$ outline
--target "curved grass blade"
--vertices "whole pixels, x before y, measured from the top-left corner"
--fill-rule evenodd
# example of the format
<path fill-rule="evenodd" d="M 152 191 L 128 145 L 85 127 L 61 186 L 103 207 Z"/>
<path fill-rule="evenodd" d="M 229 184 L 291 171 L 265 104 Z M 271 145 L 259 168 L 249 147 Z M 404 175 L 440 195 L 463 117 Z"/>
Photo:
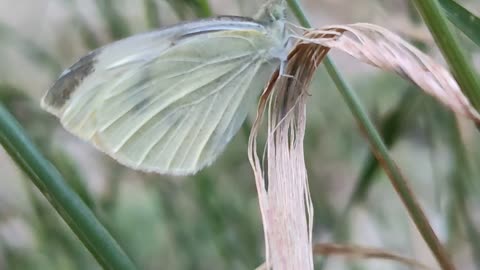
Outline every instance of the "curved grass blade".
<path fill-rule="evenodd" d="M 0 102 L 3 102 L 10 110 L 10 103 L 15 101 L 18 100 L 26 100 L 30 98 L 25 94 L 25 92 L 12 85 L 1 83 L 0 86 Z"/>
<path fill-rule="evenodd" d="M 178 17 L 182 20 L 186 19 L 188 14 L 186 11 L 190 8 L 194 13 L 196 17 L 203 18 L 212 16 L 212 11 L 210 6 L 208 0 L 166 0 L 175 11 Z"/>
<path fill-rule="evenodd" d="M 196 16 L 203 18 L 204 17 L 209 17 L 213 13 L 210 7 L 208 0 L 187 0 L 187 2 L 190 2 L 194 9 Z"/>
<path fill-rule="evenodd" d="M 462 139 L 458 126 L 458 122 L 453 115 L 449 114 L 445 120 L 445 130 L 441 133 L 446 134 L 448 143 L 450 144 L 450 148 L 453 149 L 454 154 L 451 179 L 450 182 L 451 189 L 453 193 L 454 206 L 454 210 L 461 220 L 463 224 L 466 236 L 470 240 L 466 242 L 471 246 L 473 260 L 477 267 L 477 269 L 480 269 L 480 233 L 476 227 L 472 218 L 472 211 L 469 211 L 469 206 L 468 202 L 470 194 L 475 194 L 477 190 L 471 180 L 478 179 L 471 167 L 467 149 Z"/>
<path fill-rule="evenodd" d="M 197 175 L 194 182 L 195 186 L 193 195 L 198 206 L 204 213 L 206 220 L 209 225 L 208 227 L 212 229 L 211 237 L 220 255 L 227 265 L 232 265 L 235 258 L 235 254 L 238 254 L 237 249 L 238 246 L 232 243 L 231 239 L 226 237 L 228 229 L 226 217 L 226 213 L 221 213 L 220 205 L 214 202 L 222 200 L 216 193 L 221 194 L 215 191 L 215 185 L 210 176 L 206 173 L 202 172 Z M 225 208 L 224 201 L 221 208 Z"/>
<path fill-rule="evenodd" d="M 95 33 L 90 27 L 84 18 L 79 12 L 75 6 L 75 2 L 72 0 L 63 0 L 66 2 L 70 9 L 73 14 L 73 22 L 75 26 L 76 27 L 77 27 L 84 44 L 88 49 L 92 50 L 97 48 L 101 45 Z"/>
<path fill-rule="evenodd" d="M 184 1 L 172 0 L 166 0 L 166 1 L 174 11 L 177 16 L 180 20 L 185 20 L 187 16 L 185 11 L 186 11 L 187 6 L 182 2 Z"/>
<path fill-rule="evenodd" d="M 124 252 L 106 229 L 101 224 L 85 204 L 65 183 L 64 179 L 56 169 L 44 157 L 27 136 L 24 130 L 8 111 L 0 103 L 0 142 L 20 168 L 29 176 L 32 181 L 48 200 L 100 264 L 106 269 L 132 270 L 136 268 Z"/>
<path fill-rule="evenodd" d="M 439 0 L 439 1 L 448 19 L 460 30 L 478 46 L 480 46 L 480 18 L 456 2 L 452 0 Z"/>
<path fill-rule="evenodd" d="M 160 19 L 158 11 L 158 6 L 156 1 L 154 0 L 145 0 L 143 1 L 144 5 L 145 17 L 146 18 L 148 27 L 152 29 L 158 28 L 160 25 Z"/>
<path fill-rule="evenodd" d="M 413 259 L 402 256 L 382 249 L 363 246 L 353 245 L 343 245 L 332 243 L 320 243 L 314 245 L 314 254 L 318 255 L 327 256 L 342 255 L 346 257 L 350 257 L 352 259 L 356 258 L 367 259 L 376 259 L 387 260 L 397 262 L 416 269 L 430 270 L 433 269 Z"/>
<path fill-rule="evenodd" d="M 408 123 L 412 121 L 411 117 L 412 110 L 413 112 L 421 97 L 417 89 L 412 89 L 415 87 L 409 87 L 397 105 L 397 107 L 388 114 L 386 116 L 381 123 L 379 129 L 386 146 L 390 149 L 398 139 L 408 125 Z M 370 151 L 367 157 L 363 164 L 362 169 L 351 196 L 347 205 L 347 209 L 355 203 L 365 200 L 371 187 L 374 183 L 375 178 L 373 177 L 380 167 L 378 161 Z"/>
<path fill-rule="evenodd" d="M 230 201 L 231 196 L 227 196 L 215 184 L 211 176 L 206 172 L 201 172 L 195 178 L 193 196 L 200 210 L 204 213 L 208 227 L 211 232 L 211 238 L 218 250 L 219 254 L 228 265 L 233 265 L 236 260 L 240 260 L 245 268 L 251 268 L 259 258 L 257 258 L 261 251 L 258 245 L 256 236 L 253 232 L 247 216 Z M 239 245 L 234 239 L 242 239 L 242 245 Z"/>
<path fill-rule="evenodd" d="M 84 19 L 78 14 L 73 19 L 74 22 L 77 27 L 84 44 L 89 50 L 92 50 L 98 48 L 101 44 L 94 32 L 88 25 Z"/>
<path fill-rule="evenodd" d="M 130 35 L 130 30 L 126 21 L 122 17 L 117 10 L 115 6 L 116 1 L 108 0 L 98 0 L 95 1 L 100 12 L 103 16 L 109 30 L 111 37 L 115 40 L 121 39 Z"/>
<path fill-rule="evenodd" d="M 470 103 L 468 98 L 463 94 L 457 82 L 447 69 L 435 61 L 430 57 L 388 30 L 375 25 L 361 23 L 352 25 L 330 26 L 325 29 L 332 30 L 334 29 L 342 31 L 342 36 L 338 38 L 319 41 L 322 45 L 332 48 L 337 48 L 349 54 L 357 59 L 378 67 L 386 71 L 392 71 L 405 78 L 411 81 L 428 94 L 432 96 L 456 113 L 466 116 L 476 122 L 480 122 L 480 114 Z M 306 36 L 309 38 L 314 31 L 307 32 Z"/>

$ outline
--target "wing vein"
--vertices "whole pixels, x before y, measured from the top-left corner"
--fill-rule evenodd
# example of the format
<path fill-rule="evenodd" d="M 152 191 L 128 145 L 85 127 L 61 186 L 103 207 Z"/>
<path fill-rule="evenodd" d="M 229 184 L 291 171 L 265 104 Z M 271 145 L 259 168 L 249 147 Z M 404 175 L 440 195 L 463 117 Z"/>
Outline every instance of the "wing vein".
<path fill-rule="evenodd" d="M 175 102 L 185 97 L 186 95 L 191 94 L 197 90 L 198 88 L 188 93 L 186 93 L 181 96 L 175 98 L 168 104 L 158 109 L 151 115 L 141 122 L 136 127 L 132 128 L 128 135 L 120 142 L 120 144 L 115 147 L 114 152 L 118 152 L 125 143 L 140 129 L 151 119 L 155 117 L 166 108 Z M 213 92 L 217 92 L 233 79 L 245 69 L 245 65 L 243 68 L 238 71 L 222 85 L 216 88 Z M 186 107 L 191 106 L 199 102 L 191 102 L 177 107 L 182 108 Z M 125 112 L 122 116 L 115 119 L 118 120 L 122 117 L 129 112 Z M 221 76 L 224 76 L 232 71 L 229 70 Z M 105 130 L 115 122 L 102 129 Z M 160 98 L 158 97 L 151 102 L 155 102 Z M 203 87 L 211 83 L 211 81 L 206 84 L 201 87 Z M 206 96 L 209 96 L 213 93 L 211 93 Z M 200 100 L 203 100 L 207 97 L 205 97 Z"/>
<path fill-rule="evenodd" d="M 250 61 L 249 63 L 245 64 L 240 70 L 236 72 L 229 78 L 227 80 L 225 83 L 217 87 L 214 92 L 216 93 L 220 90 L 222 89 L 235 78 L 239 76 L 251 63 Z M 177 107 L 178 109 L 183 108 L 189 107 L 194 108 L 194 107 L 190 105 L 197 104 L 199 104 L 196 102 L 194 103 L 190 103 Z M 150 150 L 154 148 L 156 146 L 153 146 Z M 194 141 L 193 139 L 192 141 Z M 148 157 L 148 154 L 147 155 Z"/>
<path fill-rule="evenodd" d="M 126 110 L 122 112 L 115 118 L 110 121 L 110 122 L 106 123 L 101 127 L 98 128 L 102 131 L 108 128 L 109 127 L 128 113 L 130 113 L 133 108 L 134 108 L 136 104 L 131 104 L 130 106 L 126 108 Z M 180 84 L 184 82 L 189 78 L 185 77 L 184 79 L 178 81 L 163 91 L 165 93 L 169 92 L 170 91 Z M 153 98 L 152 103 L 158 101 L 158 99 L 162 98 L 161 94 L 154 99 Z M 218 77 L 220 77 L 224 75 L 230 71 L 228 70 L 224 73 L 219 75 Z M 109 98 L 105 99 L 105 102 L 114 97 L 115 96 L 110 96 Z M 140 91 L 145 88 L 149 88 L 147 86 L 143 86 L 139 91 Z M 155 81 L 162 79 L 166 79 L 164 78 L 160 78 Z M 189 71 L 193 72 L 193 69 Z M 138 91 L 134 91 L 135 94 Z M 125 90 L 129 90 L 128 88 Z M 124 92 L 126 91 L 122 91 L 122 93 Z M 208 84 L 209 82 L 205 83 Z M 200 86 L 203 87 L 204 85 Z"/>
<path fill-rule="evenodd" d="M 207 137 L 207 138 L 200 149 L 204 149 L 206 143 L 212 135 L 214 131 L 217 127 L 220 121 L 221 121 L 221 117 L 220 120 L 215 124 L 215 128 L 211 129 L 210 133 Z M 242 72 L 246 70 L 248 71 L 248 69 L 252 64 L 258 60 L 254 59 L 253 60 L 245 65 L 244 66 L 241 71 L 243 71 Z M 225 102 L 226 106 L 231 106 L 230 102 L 236 91 L 233 91 L 233 89 L 231 90 L 232 94 L 228 100 L 229 101 Z M 197 156 L 192 160 L 194 160 L 194 164 L 197 164 L 202 151 L 202 150 L 197 153 Z M 199 132 L 197 132 L 197 133 L 194 140 L 192 140 L 192 142 L 197 140 L 197 139 Z M 238 91 L 240 84 L 234 89 Z M 241 74 L 237 74 L 233 77 L 236 77 Z M 189 150 L 193 144 L 189 145 Z M 243 92 L 242 98 L 245 93 L 246 91 Z M 185 160 L 185 157 L 182 161 L 182 164 Z M 224 113 L 225 109 L 221 112 Z M 226 88 L 226 85 L 222 86 Z M 248 85 L 247 87 L 244 89 L 248 89 Z"/>
<path fill-rule="evenodd" d="M 203 128 L 206 120 L 209 118 L 210 113 L 211 113 L 214 106 L 215 102 L 218 97 L 218 93 L 213 97 L 213 101 L 209 104 L 208 112 L 204 113 L 204 115 L 203 119 L 199 125 L 197 125 L 196 133 L 195 137 L 190 143 L 187 148 L 181 161 L 180 164 L 184 165 L 183 164 L 195 141 L 198 136 L 198 135 Z M 176 149 L 174 154 L 169 163 L 169 167 L 178 151 L 181 146 L 180 144 Z M 188 132 L 192 131 L 190 129 Z"/>

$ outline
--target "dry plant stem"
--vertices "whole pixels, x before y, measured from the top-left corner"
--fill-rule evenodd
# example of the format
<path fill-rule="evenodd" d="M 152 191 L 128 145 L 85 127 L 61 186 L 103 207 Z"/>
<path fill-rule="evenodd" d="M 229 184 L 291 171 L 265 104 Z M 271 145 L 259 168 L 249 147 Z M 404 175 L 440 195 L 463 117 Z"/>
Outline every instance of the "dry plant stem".
<path fill-rule="evenodd" d="M 313 252 L 315 255 L 330 256 L 345 256 L 352 259 L 380 259 L 393 261 L 404 264 L 408 266 L 416 269 L 431 270 L 432 268 L 415 260 L 380 249 L 362 246 L 352 245 L 344 245 L 332 243 L 323 243 L 321 244 L 315 244 L 313 248 Z M 256 268 L 256 270 L 267 270 L 265 263 Z"/>
<path fill-rule="evenodd" d="M 332 243 L 323 243 L 321 244 L 316 244 L 314 247 L 314 254 L 319 255 L 327 256 L 336 255 L 344 255 L 353 258 L 364 258 L 381 259 L 394 261 L 419 269 L 430 270 L 431 268 L 412 259 L 408 258 L 386 251 L 382 249 L 361 246 L 353 245 L 343 245 Z"/>
<path fill-rule="evenodd" d="M 371 150 L 388 176 L 397 193 L 406 207 L 409 214 L 427 244 L 436 258 L 442 269 L 448 270 L 455 269 L 448 256 L 443 246 L 434 232 L 428 220 L 411 189 L 407 181 L 403 176 L 393 160 L 390 156 L 387 148 L 378 132 L 366 113 L 355 94 L 341 77 L 335 72 L 336 68 L 333 63 L 326 61 L 327 71 L 331 76 L 352 112 L 365 136 L 369 142 Z"/>
<path fill-rule="evenodd" d="M 278 72 L 274 74 L 268 86 L 261 97 L 257 114 L 249 141 L 249 158 L 254 170 L 263 222 L 264 227 L 267 258 L 265 269 L 313 269 L 312 244 L 313 212 L 304 160 L 303 143 L 305 124 L 305 100 L 307 95 L 306 90 L 318 65 L 326 54 L 328 47 L 318 51 L 314 46 L 306 44 L 300 44 L 290 53 L 285 72 L 288 76 L 279 76 Z M 264 113 L 268 109 L 268 118 L 267 160 L 266 165 L 262 166 L 261 160 L 256 153 L 256 135 Z M 268 178 L 268 188 L 266 181 Z"/>
<path fill-rule="evenodd" d="M 430 225 L 423 211 L 417 201 L 409 185 L 394 162 L 389 155 L 388 150 L 375 127 L 352 89 L 343 79 L 332 61 L 327 56 L 324 61 L 327 71 L 347 103 L 361 129 L 363 130 L 366 137 L 370 144 L 373 153 L 388 175 L 391 182 L 401 199 L 420 233 L 436 258 L 442 269 L 448 270 L 455 269 L 442 245 Z M 303 27 L 312 27 L 296 0 L 287 0 L 290 7 L 299 20 Z"/>
<path fill-rule="evenodd" d="M 436 258 L 442 269 L 448 270 L 455 269 L 448 256 L 446 251 L 433 230 L 410 187 L 407 181 L 403 176 L 393 160 L 390 156 L 387 148 L 383 142 L 378 132 L 369 118 L 367 114 L 359 102 L 355 94 L 341 77 L 338 76 L 338 73 L 333 73 L 332 70 L 337 70 L 332 62 L 325 62 L 326 65 L 330 65 L 331 69 L 327 70 L 337 86 L 352 112 L 365 136 L 369 142 L 371 150 L 388 176 L 397 193 L 406 207 L 408 212 L 422 236 Z"/>
<path fill-rule="evenodd" d="M 432 96 L 455 112 L 470 118 L 478 123 L 480 120 L 480 115 L 470 103 L 468 99 L 462 92 L 457 82 L 446 68 L 436 62 L 431 58 L 393 33 L 379 26 L 366 23 L 356 23 L 356 24 L 329 26 L 321 30 L 307 30 L 304 36 L 308 42 L 313 42 L 331 48 L 335 48 L 349 54 L 360 61 L 370 64 L 383 70 L 393 72 L 417 85 L 421 89 L 428 94 Z M 316 35 L 321 35 L 325 32 L 335 32 L 337 37 L 329 39 L 316 39 Z"/>

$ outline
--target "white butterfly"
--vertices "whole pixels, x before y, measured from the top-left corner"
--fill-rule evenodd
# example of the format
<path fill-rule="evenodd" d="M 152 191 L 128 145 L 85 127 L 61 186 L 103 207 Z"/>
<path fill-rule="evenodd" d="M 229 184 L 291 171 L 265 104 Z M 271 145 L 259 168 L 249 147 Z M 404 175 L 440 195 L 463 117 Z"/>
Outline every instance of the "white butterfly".
<path fill-rule="evenodd" d="M 113 43 L 89 53 L 64 72 L 42 99 L 42 107 L 58 117 L 66 129 L 80 137 L 91 142 L 98 148 L 125 165 L 140 170 L 179 175 L 191 174 L 208 165 L 218 156 L 240 127 L 274 70 L 287 54 L 287 48 L 284 19 L 271 9 L 266 9 L 266 14 L 261 21 L 240 17 L 222 17 L 185 23 L 147 33 L 136 35 Z"/>

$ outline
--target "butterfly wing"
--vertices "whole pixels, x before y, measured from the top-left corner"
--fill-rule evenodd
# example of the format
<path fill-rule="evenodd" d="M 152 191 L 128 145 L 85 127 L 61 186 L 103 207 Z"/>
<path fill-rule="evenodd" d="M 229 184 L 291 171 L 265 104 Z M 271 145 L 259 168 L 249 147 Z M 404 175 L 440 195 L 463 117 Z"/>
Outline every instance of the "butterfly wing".
<path fill-rule="evenodd" d="M 125 39 L 94 51 L 80 60 L 63 74 L 45 96 L 42 103 L 43 107 L 60 118 L 66 129 L 86 140 L 90 141 L 98 148 L 122 163 L 136 169 L 171 174 L 191 174 L 208 165 L 216 158 L 237 131 L 278 63 L 271 51 L 279 46 L 279 39 L 272 37 L 262 24 L 237 18 L 229 18 L 189 23 Z"/>

